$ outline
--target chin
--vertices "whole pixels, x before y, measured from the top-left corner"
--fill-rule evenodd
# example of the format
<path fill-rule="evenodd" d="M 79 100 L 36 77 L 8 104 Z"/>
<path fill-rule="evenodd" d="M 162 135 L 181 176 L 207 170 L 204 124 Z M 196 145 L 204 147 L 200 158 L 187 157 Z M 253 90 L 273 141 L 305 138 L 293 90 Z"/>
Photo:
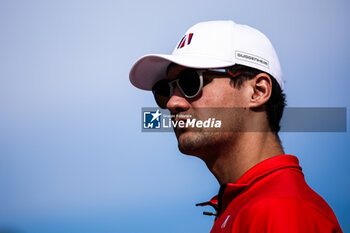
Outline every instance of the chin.
<path fill-rule="evenodd" d="M 183 154 L 192 155 L 203 159 L 207 155 L 214 155 L 218 152 L 218 148 L 222 148 L 227 146 L 227 142 L 234 140 L 235 134 L 231 132 L 226 133 L 224 132 L 214 132 L 192 131 L 181 129 L 179 130 L 175 130 L 176 135 L 178 142 L 178 148 Z"/>
<path fill-rule="evenodd" d="M 179 130 L 176 134 L 178 142 L 178 147 L 181 152 L 188 155 L 199 156 L 205 153 L 208 146 L 208 142 L 210 141 L 207 133 L 203 132 L 199 132 L 183 131 L 179 132 Z"/>

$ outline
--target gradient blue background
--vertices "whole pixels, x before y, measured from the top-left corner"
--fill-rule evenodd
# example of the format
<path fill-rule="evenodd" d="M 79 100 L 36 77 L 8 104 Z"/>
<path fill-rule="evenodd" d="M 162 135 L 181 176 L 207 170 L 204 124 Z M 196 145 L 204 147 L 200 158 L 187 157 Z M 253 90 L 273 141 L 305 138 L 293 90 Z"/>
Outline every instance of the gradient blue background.
<path fill-rule="evenodd" d="M 203 216 L 202 211 L 210 211 L 210 208 L 195 207 L 195 203 L 208 200 L 218 191 L 219 186 L 202 161 L 193 157 L 185 156 L 178 152 L 176 138 L 172 133 L 141 133 L 140 124 L 141 107 L 155 107 L 151 93 L 136 89 L 129 83 L 128 73 L 134 61 L 146 53 L 170 53 L 187 29 L 195 23 L 208 20 L 229 19 L 258 28 L 268 36 L 276 48 L 283 68 L 288 105 L 294 107 L 349 107 L 350 37 L 350 2 L 345 0 L 245 1 L 187 1 L 183 0 L 171 1 L 152 0 L 148 1 L 97 1 L 77 0 L 47 1 L 1 0 L 0 5 L 0 228 L 20 233 L 89 232 L 174 232 L 209 233 L 214 217 Z M 299 156 L 307 181 L 332 207 L 344 231 L 350 232 L 350 187 L 349 152 L 350 133 L 281 133 L 285 152 Z"/>

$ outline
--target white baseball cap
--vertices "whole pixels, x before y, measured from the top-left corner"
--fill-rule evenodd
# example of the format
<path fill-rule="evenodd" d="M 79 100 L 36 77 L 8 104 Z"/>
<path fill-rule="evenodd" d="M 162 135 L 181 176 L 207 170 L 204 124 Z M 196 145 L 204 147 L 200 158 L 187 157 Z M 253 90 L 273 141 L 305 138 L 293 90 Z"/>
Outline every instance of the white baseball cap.
<path fill-rule="evenodd" d="M 163 54 L 149 54 L 144 56 L 137 60 L 131 69 L 129 76 L 131 83 L 138 88 L 145 90 L 152 90 L 152 86 L 159 80 L 167 77 L 167 68 L 169 64 L 173 63 L 190 68 L 200 69 L 219 68 L 229 67 L 238 64 L 258 69 L 269 74 L 276 79 L 282 90 L 284 86 L 282 77 L 282 73 L 278 57 L 269 39 L 262 33 L 256 29 L 245 25 L 237 24 L 232 21 L 210 21 L 196 24 L 189 29 L 176 46 L 171 55 Z"/>

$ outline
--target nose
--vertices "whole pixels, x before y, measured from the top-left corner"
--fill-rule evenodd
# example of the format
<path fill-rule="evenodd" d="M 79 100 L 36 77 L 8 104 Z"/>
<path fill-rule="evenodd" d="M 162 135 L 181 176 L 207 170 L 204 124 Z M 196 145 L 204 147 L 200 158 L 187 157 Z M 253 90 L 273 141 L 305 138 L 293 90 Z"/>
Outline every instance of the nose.
<path fill-rule="evenodd" d="M 177 114 L 177 113 L 186 111 L 190 108 L 190 104 L 187 100 L 182 94 L 177 86 L 174 89 L 173 94 L 169 100 L 166 106 L 172 114 Z"/>

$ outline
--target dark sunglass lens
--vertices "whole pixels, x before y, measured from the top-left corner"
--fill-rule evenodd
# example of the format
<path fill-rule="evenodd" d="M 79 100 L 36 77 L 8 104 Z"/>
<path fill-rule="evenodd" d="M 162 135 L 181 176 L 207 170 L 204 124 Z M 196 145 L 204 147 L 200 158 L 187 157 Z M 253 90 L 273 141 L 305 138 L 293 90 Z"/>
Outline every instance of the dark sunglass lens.
<path fill-rule="evenodd" d="M 200 86 L 200 79 L 198 74 L 196 70 L 191 69 L 187 69 L 183 71 L 182 71 L 179 76 L 179 85 L 186 95 L 191 97 L 195 95 L 199 90 Z"/>
<path fill-rule="evenodd" d="M 170 87 L 167 80 L 165 79 L 163 79 L 159 81 L 152 87 L 152 91 L 154 95 L 154 97 L 158 106 L 162 108 L 166 108 L 166 105 L 170 98 L 171 93 L 170 92 Z"/>

